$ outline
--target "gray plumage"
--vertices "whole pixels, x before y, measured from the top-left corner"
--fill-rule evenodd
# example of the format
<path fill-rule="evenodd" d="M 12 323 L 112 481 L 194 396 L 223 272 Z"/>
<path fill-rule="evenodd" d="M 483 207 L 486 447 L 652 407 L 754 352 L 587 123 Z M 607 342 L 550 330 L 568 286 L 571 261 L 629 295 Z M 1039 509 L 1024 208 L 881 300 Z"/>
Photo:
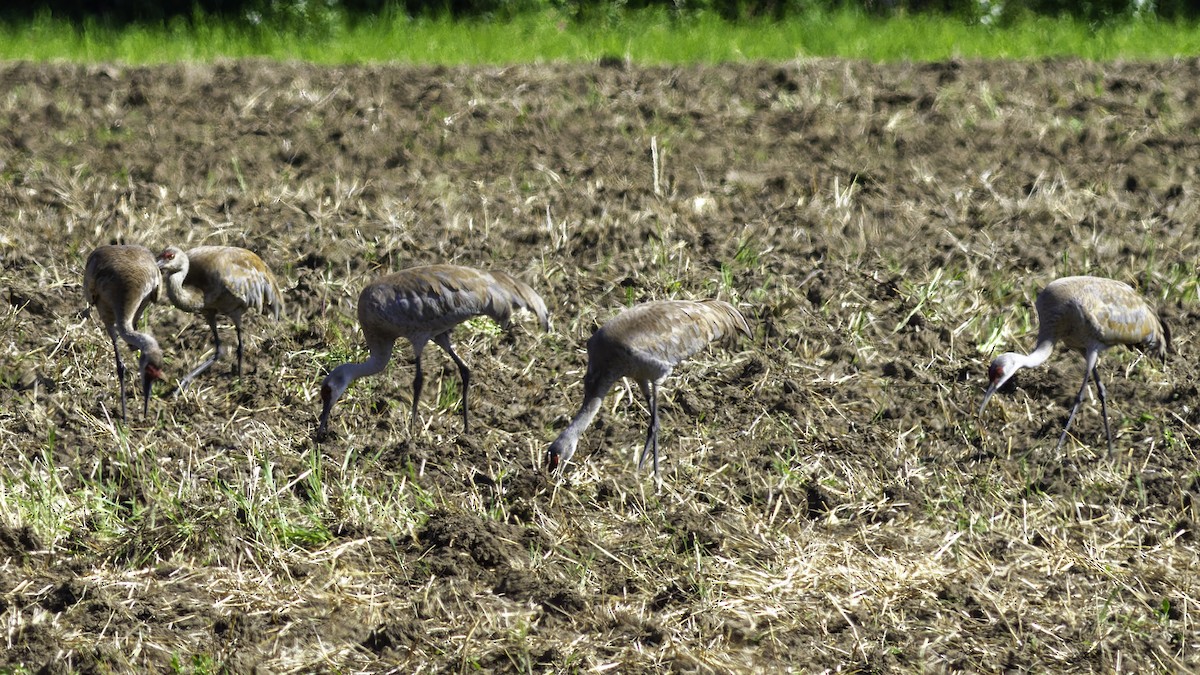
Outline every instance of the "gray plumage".
<path fill-rule="evenodd" d="M 412 268 L 379 278 L 364 288 L 359 297 L 357 315 L 370 354 L 366 362 L 342 364 L 329 373 L 321 385 L 322 408 L 317 434 L 319 438 L 326 436 L 330 411 L 352 381 L 359 378 L 381 372 L 389 361 L 397 338 L 406 337 L 413 346 L 415 367 L 411 420 L 415 420 L 423 382 L 421 355 L 426 344 L 431 340 L 445 351 L 457 365 L 462 381 L 462 411 L 464 434 L 469 430 L 468 409 L 469 369 L 451 347 L 450 334 L 454 327 L 472 317 L 486 315 L 507 329 L 514 311 L 521 308 L 534 313 L 543 329 L 549 328 L 546 305 L 540 296 L 527 284 L 502 271 L 484 271 L 468 267 L 440 264 Z"/>
<path fill-rule="evenodd" d="M 283 303 L 279 287 L 275 277 L 258 255 L 243 248 L 224 246 L 201 246 L 185 252 L 174 246 L 167 246 L 157 258 L 157 264 L 165 276 L 167 296 L 177 308 L 204 316 L 209 324 L 214 342 L 214 353 L 180 381 L 178 391 L 184 390 L 194 378 L 208 369 L 224 354 L 217 326 L 217 316 L 229 316 L 235 327 L 237 338 L 237 363 L 235 373 L 241 376 L 243 360 L 243 314 L 251 309 L 279 318 Z"/>
<path fill-rule="evenodd" d="M 1084 379 L 1057 445 L 1061 448 L 1085 393 L 1089 377 L 1093 379 L 1099 392 L 1109 452 L 1113 449 L 1106 404 L 1106 390 L 1099 376 L 1097 365 L 1099 353 L 1115 345 L 1124 345 L 1139 349 L 1164 360 L 1170 348 L 1170 332 L 1153 308 L 1129 285 L 1111 279 L 1087 276 L 1059 278 L 1046 286 L 1038 295 L 1036 302 L 1039 325 L 1037 344 L 1033 352 L 1027 355 L 1014 352 L 1003 353 L 993 361 L 988 370 L 989 384 L 979 410 L 980 415 L 993 394 L 1021 368 L 1039 366 L 1049 358 L 1056 342 L 1082 353 L 1085 359 Z"/>
<path fill-rule="evenodd" d="M 148 332 L 140 332 L 136 328 L 146 308 L 159 298 L 160 278 L 153 254 L 146 247 L 130 245 L 110 245 L 97 248 L 89 255 L 85 267 L 83 285 L 84 295 L 89 305 L 95 306 L 113 345 L 120 388 L 121 412 L 122 421 L 127 422 L 125 385 L 125 370 L 117 341 L 119 337 L 140 353 L 138 364 L 144 402 L 143 415 L 148 415 L 148 404 L 153 382 L 162 378 L 163 354 L 155 338 Z"/>
<path fill-rule="evenodd" d="M 588 363 L 584 381 L 584 402 L 579 412 L 548 449 L 548 464 L 552 471 L 571 459 L 581 436 L 598 412 L 603 398 L 623 376 L 636 381 L 650 408 L 650 419 L 645 445 L 638 464 L 640 470 L 647 456 L 652 454 L 655 478 L 659 480 L 657 431 L 659 427 L 657 399 L 659 385 L 670 375 L 675 366 L 715 341 L 731 340 L 740 334 L 751 337 L 751 330 L 743 315 L 729 303 L 717 300 L 696 301 L 670 300 L 644 303 L 625 310 L 607 322 L 592 335 L 587 344 Z"/>

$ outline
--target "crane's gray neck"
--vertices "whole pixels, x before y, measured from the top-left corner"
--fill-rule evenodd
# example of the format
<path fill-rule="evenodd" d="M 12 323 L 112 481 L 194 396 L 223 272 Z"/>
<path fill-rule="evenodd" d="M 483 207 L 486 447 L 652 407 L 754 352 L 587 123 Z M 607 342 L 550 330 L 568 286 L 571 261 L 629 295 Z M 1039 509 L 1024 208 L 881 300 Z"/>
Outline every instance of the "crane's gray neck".
<path fill-rule="evenodd" d="M 177 258 L 180 268 L 166 275 L 166 288 L 167 294 L 172 304 L 180 309 L 193 312 L 201 312 L 204 307 L 204 297 L 197 289 L 190 287 L 185 287 L 184 282 L 189 270 L 189 261 L 185 255 L 181 254 Z"/>
<path fill-rule="evenodd" d="M 130 345 L 151 360 L 161 361 L 162 357 L 162 352 L 160 347 L 155 338 L 147 333 L 140 332 L 127 327 L 121 327 L 120 334 L 122 338 Z"/>
<path fill-rule="evenodd" d="M 599 411 L 604 397 L 619 378 L 603 378 L 593 381 L 589 378 L 585 378 L 584 400 L 580 410 L 565 429 L 560 434 L 552 444 L 552 452 L 556 452 L 560 460 L 564 462 L 570 459 L 576 449 L 580 436 L 590 425 Z"/>
<path fill-rule="evenodd" d="M 394 347 L 394 341 L 385 343 L 369 344 L 370 355 L 364 362 L 349 362 L 335 368 L 330 375 L 331 379 L 335 374 L 345 378 L 345 383 L 348 384 L 362 377 L 373 375 L 385 369 L 391 357 Z"/>
<path fill-rule="evenodd" d="M 1041 365 L 1049 358 L 1053 351 L 1054 345 L 1054 339 L 1050 337 L 1039 336 L 1039 340 L 1033 351 L 1026 355 L 1019 355 L 1019 365 L 1022 367 L 1036 367 Z"/>

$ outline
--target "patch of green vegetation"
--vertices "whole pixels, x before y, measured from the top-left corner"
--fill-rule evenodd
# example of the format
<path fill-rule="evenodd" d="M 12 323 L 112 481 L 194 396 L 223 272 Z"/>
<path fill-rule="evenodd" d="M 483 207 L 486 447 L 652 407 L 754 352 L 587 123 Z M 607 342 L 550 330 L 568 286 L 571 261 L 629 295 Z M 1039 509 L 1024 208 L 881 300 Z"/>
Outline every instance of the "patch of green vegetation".
<path fill-rule="evenodd" d="M 115 27 L 96 22 L 77 25 L 47 16 L 0 26 L 0 59 L 65 59 L 81 62 L 119 61 L 138 64 L 257 57 L 330 63 L 396 62 L 452 64 L 574 62 L 614 58 L 645 63 L 705 63 L 825 57 L 842 57 L 878 61 L 965 58 L 1033 58 L 1070 55 L 1091 59 L 1158 59 L 1196 53 L 1200 48 L 1200 25 L 1135 17 L 1097 24 L 1071 18 L 1019 17 L 995 26 L 948 16 L 904 14 L 883 18 L 852 9 L 813 11 L 779 20 L 761 18 L 730 21 L 712 13 L 682 14 L 650 8 L 598 19 L 578 20 L 552 10 L 497 21 L 410 17 L 396 12 L 353 22 L 331 18 L 337 24 L 316 33 L 296 27 L 265 31 L 263 26 L 199 15 L 190 21 Z"/>
<path fill-rule="evenodd" d="M 445 377 L 441 381 L 437 402 L 437 409 L 443 413 L 450 413 L 459 407 L 461 399 L 461 394 L 459 390 L 459 381 L 454 377 Z"/>
<path fill-rule="evenodd" d="M 207 654 L 194 654 L 189 658 L 177 654 L 172 656 L 170 664 L 170 672 L 182 674 L 199 675 L 221 672 L 222 668 L 215 658 Z"/>

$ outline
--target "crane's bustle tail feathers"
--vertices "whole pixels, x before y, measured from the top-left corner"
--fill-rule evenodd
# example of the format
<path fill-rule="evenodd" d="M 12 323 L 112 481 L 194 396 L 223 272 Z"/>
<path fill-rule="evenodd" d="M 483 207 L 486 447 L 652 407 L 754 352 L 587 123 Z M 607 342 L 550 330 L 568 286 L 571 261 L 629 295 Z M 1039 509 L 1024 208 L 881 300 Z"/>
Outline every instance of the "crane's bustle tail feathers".
<path fill-rule="evenodd" d="M 499 271 L 493 271 L 489 273 L 496 283 L 490 287 L 493 294 L 499 291 L 503 292 L 503 299 L 493 297 L 492 306 L 498 309 L 500 316 L 492 315 L 493 318 L 505 326 L 513 310 L 517 308 L 523 308 L 536 316 L 543 330 L 549 330 L 548 311 L 544 301 L 529 285 L 505 272 Z"/>
<path fill-rule="evenodd" d="M 718 312 L 721 317 L 720 323 L 722 324 L 723 333 L 727 333 L 726 337 L 731 338 L 735 337 L 734 333 L 739 332 L 748 337 L 753 337 L 752 331 L 744 315 L 730 303 L 719 300 L 708 300 L 700 303 Z"/>

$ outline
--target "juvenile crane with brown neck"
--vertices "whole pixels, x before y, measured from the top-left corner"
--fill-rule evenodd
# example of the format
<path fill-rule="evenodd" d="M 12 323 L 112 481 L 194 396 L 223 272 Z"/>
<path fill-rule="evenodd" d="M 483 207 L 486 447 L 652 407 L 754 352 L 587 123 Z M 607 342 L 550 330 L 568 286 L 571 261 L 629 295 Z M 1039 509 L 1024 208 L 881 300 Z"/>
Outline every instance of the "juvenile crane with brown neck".
<path fill-rule="evenodd" d="M 980 416 L 991 396 L 1021 368 L 1040 366 L 1048 359 L 1057 343 L 1082 353 L 1085 360 L 1083 383 L 1076 397 L 1056 448 L 1061 448 L 1086 391 L 1089 377 L 1095 382 L 1100 398 L 1109 453 L 1114 449 L 1108 417 L 1106 389 L 1099 375 L 1097 364 L 1100 353 L 1114 345 L 1124 345 L 1142 350 L 1164 360 L 1170 348 L 1170 332 L 1154 309 L 1127 284 L 1111 279 L 1087 276 L 1058 278 L 1046 286 L 1038 295 L 1036 303 L 1039 325 L 1036 348 L 1027 355 L 1014 352 L 1003 353 L 992 362 L 988 371 L 989 384 L 979 410 Z"/>
<path fill-rule="evenodd" d="M 193 379 L 211 367 L 223 354 L 217 323 L 217 316 L 226 315 L 233 320 L 237 337 L 237 356 L 236 375 L 241 376 L 243 361 L 243 314 L 251 308 L 270 315 L 277 320 L 282 309 L 282 297 L 275 277 L 257 254 L 243 248 L 224 246 L 201 246 L 185 252 L 174 246 L 168 246 L 158 255 L 157 264 L 165 276 L 167 296 L 176 308 L 204 316 L 208 321 L 214 341 L 214 353 L 179 381 L 178 391 L 183 391 Z"/>
<path fill-rule="evenodd" d="M 83 284 L 84 296 L 88 303 L 96 308 L 113 345 L 120 388 L 121 416 L 123 422 L 127 423 L 125 383 L 125 370 L 118 343 L 118 337 L 140 352 L 138 366 L 144 403 L 143 416 L 148 415 L 148 405 L 153 382 L 162 378 L 163 353 L 154 337 L 148 332 L 140 332 L 136 328 L 146 308 L 159 298 L 160 278 L 153 254 L 146 247 L 130 245 L 109 245 L 97 248 L 89 255 L 85 267 Z"/>
<path fill-rule="evenodd" d="M 379 278 L 365 287 L 359 295 L 357 315 L 369 352 L 367 361 L 344 363 L 333 369 L 323 380 L 320 391 L 322 406 L 317 433 L 318 440 L 326 437 L 331 409 L 354 380 L 381 372 L 390 361 L 396 339 L 405 337 L 413 346 L 415 371 L 413 382 L 411 426 L 417 415 L 417 407 L 423 384 L 421 358 L 424 347 L 431 340 L 450 356 L 458 368 L 462 382 L 462 413 L 464 434 L 469 431 L 468 402 L 470 375 L 468 367 L 452 348 L 449 334 L 457 325 L 475 316 L 487 315 L 507 329 L 513 311 L 522 308 L 535 314 L 543 329 L 548 330 L 547 308 L 543 300 L 529 285 L 502 271 L 485 271 L 463 266 L 440 264 L 411 268 Z"/>
<path fill-rule="evenodd" d="M 656 482 L 660 482 L 657 433 L 659 429 L 658 388 L 677 365 L 713 342 L 732 339 L 739 333 L 751 337 L 751 330 L 744 316 L 728 302 L 714 300 L 698 301 L 668 300 L 645 303 L 626 309 L 600 327 L 587 342 L 588 363 L 584 379 L 584 399 L 581 409 L 548 448 L 548 465 L 552 471 L 569 461 L 575 452 L 579 439 L 599 411 L 603 398 L 621 378 L 628 377 L 637 383 L 649 406 L 650 419 L 645 444 L 638 463 L 639 472 L 647 457 L 652 456 Z"/>

